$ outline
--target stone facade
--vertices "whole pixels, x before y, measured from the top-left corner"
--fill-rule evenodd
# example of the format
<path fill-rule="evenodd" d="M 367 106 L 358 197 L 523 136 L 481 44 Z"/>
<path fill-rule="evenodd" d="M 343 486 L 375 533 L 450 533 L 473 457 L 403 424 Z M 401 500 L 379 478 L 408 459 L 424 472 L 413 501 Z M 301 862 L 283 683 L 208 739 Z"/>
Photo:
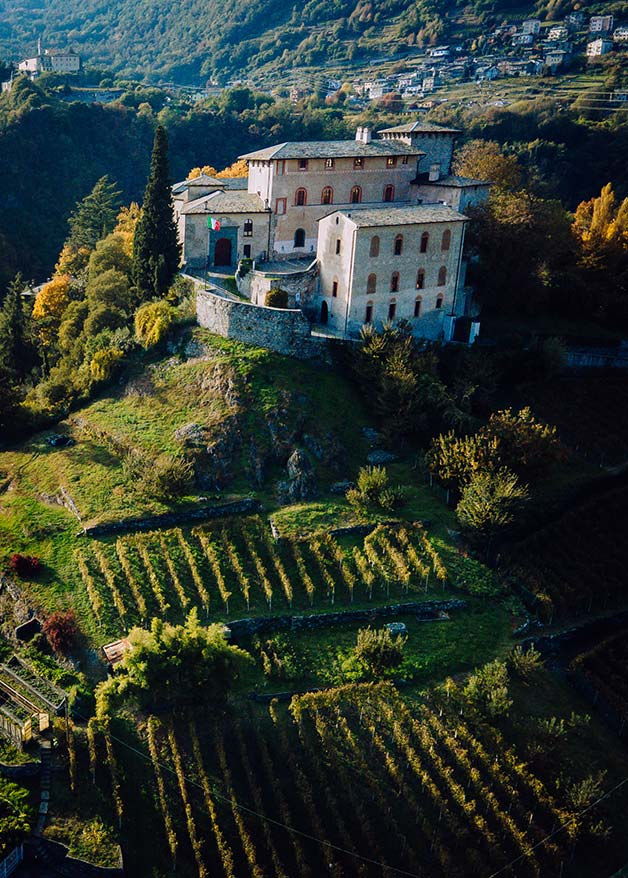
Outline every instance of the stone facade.
<path fill-rule="evenodd" d="M 197 290 L 197 318 L 200 325 L 219 335 L 302 359 L 321 358 L 324 354 L 321 343 L 311 336 L 310 324 L 301 310 L 296 310 L 269 308 L 240 301 L 222 296 L 213 291 Z"/>
<path fill-rule="evenodd" d="M 357 336 L 365 323 L 372 323 L 379 327 L 384 321 L 406 319 L 413 325 L 416 335 L 435 340 L 445 337 L 444 318 L 446 314 L 463 313 L 464 303 L 456 298 L 460 277 L 461 258 L 466 217 L 443 205 L 428 207 L 397 208 L 370 210 L 338 211 L 319 224 L 320 299 L 321 317 L 341 335 Z"/>

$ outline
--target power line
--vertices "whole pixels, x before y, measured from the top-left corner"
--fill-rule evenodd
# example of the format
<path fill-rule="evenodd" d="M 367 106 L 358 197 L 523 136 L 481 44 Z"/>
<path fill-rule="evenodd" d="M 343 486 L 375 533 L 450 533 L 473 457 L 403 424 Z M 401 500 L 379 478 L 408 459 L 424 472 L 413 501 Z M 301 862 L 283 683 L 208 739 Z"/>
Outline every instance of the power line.
<path fill-rule="evenodd" d="M 628 777 L 626 777 L 611 789 L 599 797 L 552 832 L 538 842 L 527 851 L 517 857 L 495 872 L 491 874 L 488 878 L 496 878 L 506 870 L 510 868 L 518 862 L 527 857 L 538 848 L 565 829 L 583 815 L 595 807 L 622 787 L 628 783 Z"/>
<path fill-rule="evenodd" d="M 250 815 L 315 843 L 321 846 L 377 867 L 383 871 L 390 871 L 406 878 L 424 878 L 417 873 L 410 872 L 370 858 L 356 852 L 351 851 L 324 839 L 320 839 L 305 832 L 268 816 L 236 801 L 236 799 L 222 794 L 216 791 L 215 786 L 211 784 L 213 794 L 217 799 L 230 806 Z M 154 766 L 156 765 L 176 777 L 176 771 L 166 763 L 156 760 L 109 732 L 111 739 L 118 743 Z M 184 779 L 192 786 L 204 793 L 203 785 L 183 773 Z M 198 806 L 201 811 L 211 818 L 209 812 L 202 807 Z M 86 720 L 85 716 L 79 718 Z"/>

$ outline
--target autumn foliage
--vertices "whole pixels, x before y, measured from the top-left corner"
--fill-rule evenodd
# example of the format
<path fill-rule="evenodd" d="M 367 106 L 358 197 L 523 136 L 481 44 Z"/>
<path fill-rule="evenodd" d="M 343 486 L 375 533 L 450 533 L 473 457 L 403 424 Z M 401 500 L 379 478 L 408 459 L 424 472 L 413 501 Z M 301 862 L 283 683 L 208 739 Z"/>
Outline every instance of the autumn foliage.
<path fill-rule="evenodd" d="M 60 653 L 67 653 L 73 646 L 76 640 L 78 633 L 78 629 L 74 612 L 71 609 L 65 612 L 57 611 L 47 618 L 43 627 L 43 631 L 47 638 L 50 645 L 55 652 Z"/>
<path fill-rule="evenodd" d="M 18 553 L 14 553 L 9 560 L 9 571 L 17 576 L 21 579 L 31 579 L 37 575 L 41 567 L 41 563 L 38 557 L 32 556 L 26 556 Z"/>

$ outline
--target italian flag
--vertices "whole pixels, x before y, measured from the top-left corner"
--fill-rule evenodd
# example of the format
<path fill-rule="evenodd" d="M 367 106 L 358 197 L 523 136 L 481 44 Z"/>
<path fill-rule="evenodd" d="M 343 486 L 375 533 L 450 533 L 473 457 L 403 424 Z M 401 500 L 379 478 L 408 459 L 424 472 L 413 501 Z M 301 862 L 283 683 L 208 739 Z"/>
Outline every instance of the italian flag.
<path fill-rule="evenodd" d="M 220 221 L 210 216 L 208 218 L 208 228 L 214 231 L 219 231 L 221 227 Z"/>

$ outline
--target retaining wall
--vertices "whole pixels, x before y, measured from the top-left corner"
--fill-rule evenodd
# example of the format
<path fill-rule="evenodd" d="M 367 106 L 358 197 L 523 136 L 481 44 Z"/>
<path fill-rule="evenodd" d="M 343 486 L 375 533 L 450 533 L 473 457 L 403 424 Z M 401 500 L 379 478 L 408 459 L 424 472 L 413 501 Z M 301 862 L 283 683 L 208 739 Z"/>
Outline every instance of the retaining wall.
<path fill-rule="evenodd" d="M 296 310 L 269 308 L 224 297 L 215 292 L 197 289 L 197 319 L 201 326 L 223 337 L 235 339 L 255 346 L 267 348 L 281 354 L 293 356 L 302 359 L 312 359 L 325 357 L 324 343 L 311 336 L 309 323 L 301 310 Z"/>
<path fill-rule="evenodd" d="M 367 621 L 399 615 L 410 614 L 426 620 L 437 618 L 440 612 L 464 609 L 467 605 L 466 600 L 454 599 L 446 601 L 426 601 L 380 606 L 365 609 L 296 616 L 285 615 L 270 617 L 250 618 L 232 621 L 226 624 L 231 632 L 231 642 L 245 639 L 255 634 L 269 634 L 277 631 L 294 630 L 304 630 L 336 626 L 356 621 Z"/>
<path fill-rule="evenodd" d="M 257 500 L 250 498 L 218 505 L 206 506 L 142 518 L 132 518 L 100 524 L 85 528 L 79 535 L 98 536 L 123 532 L 132 532 L 157 529 L 164 527 L 171 527 L 190 522 L 216 519 L 238 515 L 244 515 L 258 512 L 261 507 Z"/>

